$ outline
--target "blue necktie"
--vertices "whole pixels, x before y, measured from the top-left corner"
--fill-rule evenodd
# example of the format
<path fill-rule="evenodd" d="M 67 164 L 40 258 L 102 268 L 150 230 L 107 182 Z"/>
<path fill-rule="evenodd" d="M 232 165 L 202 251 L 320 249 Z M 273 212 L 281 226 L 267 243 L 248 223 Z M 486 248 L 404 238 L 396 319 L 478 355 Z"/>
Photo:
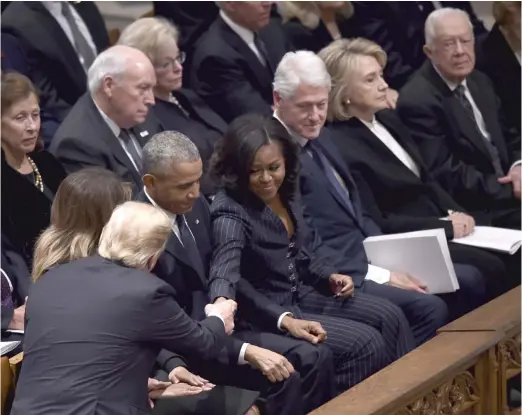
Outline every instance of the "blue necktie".
<path fill-rule="evenodd" d="M 337 177 L 336 177 L 334 168 L 330 162 L 319 147 L 320 146 L 316 145 L 310 140 L 305 147 L 305 149 L 310 151 L 314 160 L 324 173 L 329 181 L 335 189 L 338 194 L 344 202 L 346 206 L 352 215 L 355 216 L 355 212 L 350 196 L 348 189 L 343 186 L 342 185 Z"/>

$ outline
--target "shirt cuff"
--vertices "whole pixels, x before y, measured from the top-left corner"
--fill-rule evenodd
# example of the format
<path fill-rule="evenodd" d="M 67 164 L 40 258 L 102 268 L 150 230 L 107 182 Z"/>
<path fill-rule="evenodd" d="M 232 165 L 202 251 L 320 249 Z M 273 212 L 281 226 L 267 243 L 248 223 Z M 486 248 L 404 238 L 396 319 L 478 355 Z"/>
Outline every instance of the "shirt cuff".
<path fill-rule="evenodd" d="M 293 314 L 290 312 L 289 312 L 282 313 L 277 322 L 277 326 L 278 330 L 283 331 L 282 327 L 281 329 L 281 325 L 283 318 L 287 315 L 291 315 L 289 316 L 293 317 Z"/>
<path fill-rule="evenodd" d="M 375 282 L 379 284 L 385 284 L 389 282 L 391 277 L 391 273 L 389 270 L 376 266 L 369 264 L 368 265 L 368 271 L 365 278 L 366 280 L 370 280 Z"/>
<path fill-rule="evenodd" d="M 220 313 L 213 311 L 214 312 L 210 312 L 206 317 L 210 317 L 213 316 L 217 317 L 222 321 L 224 326 L 225 326 L 225 322 L 223 317 L 222 317 Z"/>
<path fill-rule="evenodd" d="M 509 170 L 510 172 L 512 168 L 513 169 L 516 166 L 522 164 L 522 160 L 519 160 L 514 163 L 513 164 L 510 168 Z"/>
<path fill-rule="evenodd" d="M 241 347 L 238 359 L 238 365 L 245 365 L 249 363 L 245 360 L 245 356 L 246 350 L 249 345 L 249 343 L 243 343 L 242 347 Z"/>

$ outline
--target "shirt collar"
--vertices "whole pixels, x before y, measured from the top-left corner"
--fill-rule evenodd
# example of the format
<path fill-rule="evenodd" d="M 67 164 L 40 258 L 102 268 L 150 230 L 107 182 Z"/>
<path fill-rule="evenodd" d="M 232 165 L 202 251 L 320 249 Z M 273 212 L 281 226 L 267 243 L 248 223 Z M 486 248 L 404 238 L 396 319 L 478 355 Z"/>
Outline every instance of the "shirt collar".
<path fill-rule="evenodd" d="M 223 10 L 220 10 L 220 16 L 229 27 L 247 44 L 252 44 L 254 41 L 254 32 L 237 24 L 230 19 Z"/>
<path fill-rule="evenodd" d="M 144 185 L 143 190 L 145 195 L 151 204 L 155 207 L 159 209 L 169 217 L 172 221 L 172 223 L 175 223 L 176 217 L 176 215 L 170 212 L 163 209 L 159 206 L 157 204 L 150 196 L 147 191 L 145 186 Z"/>
<path fill-rule="evenodd" d="M 101 116 L 104 120 L 110 129 L 116 137 L 119 137 L 121 130 L 121 128 L 103 112 L 96 102 L 97 101 L 93 98 L 92 98 L 95 105 Z"/>
<path fill-rule="evenodd" d="M 377 125 L 377 121 L 375 117 L 375 115 L 370 123 L 360 118 L 358 118 L 360 122 L 364 124 L 367 128 L 371 130 L 372 129 Z"/>
<path fill-rule="evenodd" d="M 278 115 L 276 111 L 274 111 L 273 116 L 276 119 L 280 122 L 291 136 L 301 147 L 305 147 L 309 140 L 301 136 L 287 126 L 281 119 Z"/>
<path fill-rule="evenodd" d="M 463 85 L 467 90 L 467 81 L 465 78 L 462 82 L 458 83 L 455 83 L 451 81 L 450 81 L 444 77 L 435 65 L 432 66 L 444 82 L 452 92 L 460 85 Z"/>
<path fill-rule="evenodd" d="M 61 15 L 62 13 L 62 2 L 60 1 L 42 1 L 41 4 L 53 15 Z"/>

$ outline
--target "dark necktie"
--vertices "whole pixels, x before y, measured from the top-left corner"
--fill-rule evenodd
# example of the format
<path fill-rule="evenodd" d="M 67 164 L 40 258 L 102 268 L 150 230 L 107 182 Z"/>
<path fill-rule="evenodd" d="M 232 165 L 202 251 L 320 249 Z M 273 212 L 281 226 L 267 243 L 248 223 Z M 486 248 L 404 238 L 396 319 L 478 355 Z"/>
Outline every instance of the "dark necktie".
<path fill-rule="evenodd" d="M 195 270 L 204 276 L 204 269 L 201 257 L 197 246 L 193 236 L 188 226 L 185 221 L 184 215 L 176 215 L 176 223 L 178 227 L 180 235 L 180 239 L 191 262 Z"/>
<path fill-rule="evenodd" d="M 478 126 L 477 121 L 474 114 L 472 105 L 468 98 L 466 97 L 465 93 L 466 87 L 460 83 L 455 90 L 454 93 L 457 98 L 466 111 L 479 135 L 482 137 L 484 144 L 490 154 L 494 169 L 496 174 L 501 177 L 504 176 L 503 168 L 502 167 L 497 148 L 491 141 L 491 140 L 484 136 Z"/>
<path fill-rule="evenodd" d="M 273 74 L 273 68 L 271 67 L 267 49 L 265 44 L 262 39 L 261 39 L 257 33 L 254 33 L 254 43 L 257 49 L 264 59 L 265 61 L 265 66 L 270 69 L 270 70 Z"/>
<path fill-rule="evenodd" d="M 124 129 L 121 129 L 119 137 L 123 142 L 127 151 L 131 156 L 137 168 L 138 174 L 141 174 L 142 164 L 142 160 L 141 155 L 137 149 L 128 131 Z"/>
<path fill-rule="evenodd" d="M 80 31 L 72 13 L 71 6 L 66 0 L 62 4 L 62 13 L 66 19 L 71 30 L 74 41 L 75 47 L 78 53 L 82 56 L 83 60 L 83 65 L 86 71 L 87 71 L 95 59 L 95 55 L 92 49 L 89 45 L 86 38 L 84 37 Z"/>
<path fill-rule="evenodd" d="M 7 307 L 13 310 L 14 306 L 14 305 L 12 297 L 12 291 L 8 281 L 4 274 L 2 272 L 1 277 L 1 287 L 0 285 L 1 293 L 1 304 L 3 307 Z"/>
<path fill-rule="evenodd" d="M 355 216 L 355 212 L 353 206 L 348 189 L 344 187 L 336 176 L 334 168 L 323 152 L 318 145 L 314 144 L 312 141 L 308 141 L 307 146 L 306 144 L 305 149 L 311 153 L 313 159 L 323 172 L 329 181 L 343 201 L 352 215 Z"/>

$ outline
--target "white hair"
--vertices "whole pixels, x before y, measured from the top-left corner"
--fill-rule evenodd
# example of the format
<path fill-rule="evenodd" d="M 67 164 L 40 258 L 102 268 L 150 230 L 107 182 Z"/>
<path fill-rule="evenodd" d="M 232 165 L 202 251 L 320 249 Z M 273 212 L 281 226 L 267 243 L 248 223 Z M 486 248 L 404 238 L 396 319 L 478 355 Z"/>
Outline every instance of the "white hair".
<path fill-rule="evenodd" d="M 177 164 L 187 162 L 193 162 L 200 159 L 200 154 L 195 144 L 187 137 L 181 133 L 173 131 L 164 131 L 154 135 L 146 144 L 142 149 L 143 171 L 144 174 L 150 174 L 159 175 L 164 174 L 166 169 L 170 168 L 173 164 Z"/>
<path fill-rule="evenodd" d="M 444 21 L 446 17 L 452 14 L 456 15 L 460 15 L 466 19 L 470 27 L 473 29 L 473 26 L 470 20 L 468 13 L 463 10 L 454 8 L 440 8 L 430 13 L 426 20 L 424 29 L 425 33 L 425 41 L 427 45 L 432 45 L 436 38 L 436 26 Z"/>
<path fill-rule="evenodd" d="M 317 87 L 325 87 L 331 90 L 331 79 L 324 62 L 319 56 L 310 51 L 301 50 L 299 51 L 286 53 L 280 62 L 276 70 L 273 85 L 273 89 L 284 99 L 290 98 L 301 84 Z"/>
<path fill-rule="evenodd" d="M 129 57 L 116 48 L 112 47 L 99 54 L 90 67 L 87 74 L 88 86 L 90 93 L 92 94 L 100 88 L 105 77 L 109 76 L 117 81 L 121 81 L 127 68 Z"/>

